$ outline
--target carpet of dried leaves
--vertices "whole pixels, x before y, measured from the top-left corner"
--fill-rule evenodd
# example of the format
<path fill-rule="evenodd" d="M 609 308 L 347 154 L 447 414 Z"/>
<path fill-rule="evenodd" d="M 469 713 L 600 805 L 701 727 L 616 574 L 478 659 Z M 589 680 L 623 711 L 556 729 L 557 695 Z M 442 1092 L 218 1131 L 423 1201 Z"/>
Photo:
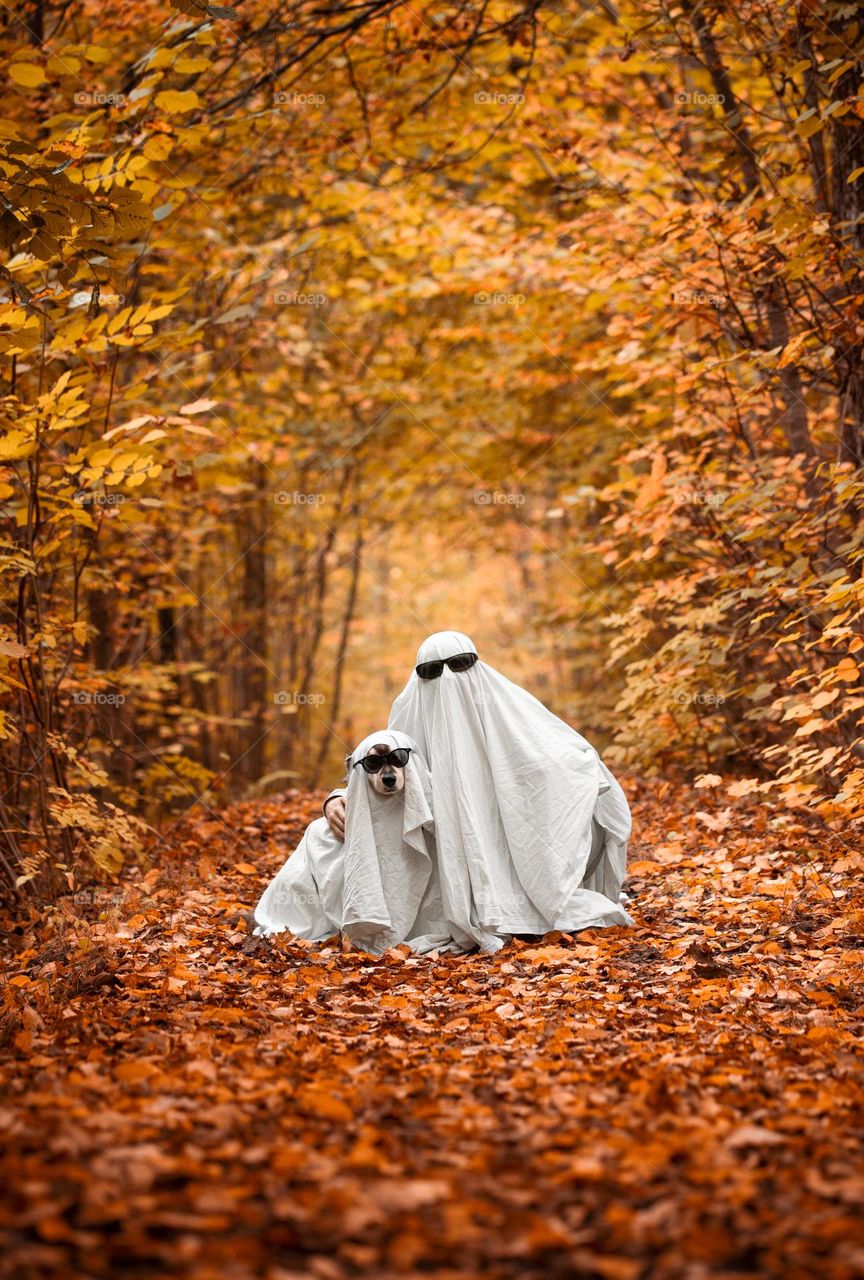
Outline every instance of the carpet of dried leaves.
<path fill-rule="evenodd" d="M 860 1026 L 864 917 L 861 857 L 836 837 L 744 799 L 725 809 L 703 792 L 631 779 L 635 824 L 630 885 L 637 928 L 513 943 L 496 956 L 416 958 L 395 949 L 378 960 L 343 948 L 253 939 L 243 917 L 317 808 L 321 797 L 299 792 L 186 822 L 172 832 L 151 868 L 133 868 L 119 884 L 69 896 L 46 914 L 11 922 L 0 1053 L 2 1166 L 1 1273 L 17 1277 L 147 1277 L 225 1280 L 374 1277 L 378 1280 L 597 1277 L 601 1280 L 734 1280 L 746 1276 L 847 1280 L 864 1275 L 864 1184 Z"/>

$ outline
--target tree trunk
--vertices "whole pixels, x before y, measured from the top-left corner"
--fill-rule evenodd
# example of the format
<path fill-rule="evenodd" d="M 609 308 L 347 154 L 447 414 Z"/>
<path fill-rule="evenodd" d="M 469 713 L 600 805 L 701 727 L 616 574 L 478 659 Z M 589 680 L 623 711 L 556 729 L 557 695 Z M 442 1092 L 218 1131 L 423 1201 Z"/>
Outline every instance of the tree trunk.
<path fill-rule="evenodd" d="M 313 787 L 318 787 L 320 774 L 326 759 L 334 726 L 340 714 L 343 682 L 344 664 L 347 653 L 351 626 L 355 615 L 362 564 L 363 542 L 362 527 L 360 523 L 359 508 L 355 508 L 353 513 L 357 522 L 355 538 L 352 550 L 352 564 L 350 582 L 342 622 L 340 636 L 335 665 L 335 675 L 328 717 L 328 725 L 322 737 L 315 765 L 314 775 L 311 781 Z"/>
<path fill-rule="evenodd" d="M 243 516 L 243 577 L 242 596 L 244 649 L 241 658 L 243 709 L 248 718 L 245 748 L 239 768 L 242 776 L 253 781 L 265 773 L 267 714 L 275 690 L 270 690 L 267 650 L 268 637 L 267 596 L 267 536 L 272 508 L 269 498 L 267 471 L 261 462 L 254 464 L 253 480 L 255 492 L 251 495 Z"/>
<path fill-rule="evenodd" d="M 159 635 L 159 650 L 160 662 L 164 664 L 174 663 L 177 658 L 177 637 L 175 611 L 171 605 L 157 609 L 157 623 Z"/>
<path fill-rule="evenodd" d="M 841 263 L 849 294 L 857 297 L 860 327 L 864 289 L 861 272 L 861 252 L 864 245 L 864 174 L 850 183 L 849 178 L 854 171 L 864 168 L 864 122 L 853 110 L 845 114 L 831 116 L 831 220 L 836 235 L 846 247 Z M 851 463 L 856 467 L 864 466 L 864 344 L 856 342 L 843 353 L 845 375 L 838 426 L 838 461 Z M 833 88 L 833 102 L 855 101 L 859 91 L 860 73 L 857 62 L 835 81 Z M 848 42 L 851 27 L 855 26 L 860 30 L 864 24 L 864 5 L 857 5 L 855 14 L 830 26 L 831 33 L 844 45 Z"/>

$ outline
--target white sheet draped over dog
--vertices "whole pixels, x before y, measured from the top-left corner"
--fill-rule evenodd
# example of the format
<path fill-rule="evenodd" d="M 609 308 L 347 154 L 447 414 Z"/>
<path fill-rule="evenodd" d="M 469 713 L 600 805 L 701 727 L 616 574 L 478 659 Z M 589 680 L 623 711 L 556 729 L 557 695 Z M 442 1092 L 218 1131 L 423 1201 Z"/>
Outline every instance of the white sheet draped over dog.
<path fill-rule="evenodd" d="M 344 844 L 333 835 L 325 819 L 313 820 L 295 851 L 265 891 L 255 911 L 256 932 L 269 934 L 288 929 L 297 937 L 320 940 L 342 931 L 362 948 L 377 953 L 406 940 L 418 952 L 449 944 L 450 938 L 443 916 L 435 861 L 430 773 L 414 741 L 406 734 L 389 729 L 369 735 L 350 756 L 346 808 L 346 832 Z M 377 744 L 413 748 L 404 772 L 404 789 L 387 797 L 375 794 L 362 767 L 353 767 Z"/>
<path fill-rule="evenodd" d="M 354 941 L 376 952 L 406 940 L 419 949 L 428 949 L 424 942 L 447 942 L 449 934 L 440 917 L 440 895 L 434 857 L 431 773 L 412 737 L 392 729 L 367 736 L 351 756 L 346 802 L 345 875 L 343 905 L 343 929 Z M 380 796 L 373 791 L 361 766 L 353 767 L 377 745 L 386 743 L 390 748 L 405 747 L 413 748 L 404 772 L 404 789 L 396 796 Z"/>
<path fill-rule="evenodd" d="M 390 727 L 409 733 L 429 761 L 432 774 L 438 858 L 444 909 L 453 936 L 462 943 L 472 940 L 485 950 L 497 950 L 507 935 L 633 923 L 617 901 L 625 866 L 631 814 L 620 786 L 588 742 L 535 698 L 480 660 L 466 672 L 452 672 L 445 666 L 440 678 L 422 681 L 414 672 L 391 709 Z M 426 639 L 417 654 L 417 664 L 477 650 L 468 636 L 457 632 L 440 632 Z M 595 860 L 597 864 L 585 883 L 587 870 Z"/>

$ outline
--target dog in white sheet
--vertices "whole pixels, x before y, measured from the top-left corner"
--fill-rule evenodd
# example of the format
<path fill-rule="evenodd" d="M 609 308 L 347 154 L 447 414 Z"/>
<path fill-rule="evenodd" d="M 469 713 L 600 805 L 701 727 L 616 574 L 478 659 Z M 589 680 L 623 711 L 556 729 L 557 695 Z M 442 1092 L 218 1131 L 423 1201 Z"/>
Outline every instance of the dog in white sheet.
<path fill-rule="evenodd" d="M 301 938 L 322 941 L 341 932 L 362 948 L 376 954 L 403 941 L 419 952 L 449 945 L 450 937 L 443 915 L 436 863 L 429 770 L 414 741 L 405 734 L 384 729 L 368 736 L 347 759 L 348 777 L 344 842 L 336 838 L 324 817 L 312 821 L 294 852 L 265 891 L 254 912 L 255 934 L 270 935 L 287 930 Z"/>

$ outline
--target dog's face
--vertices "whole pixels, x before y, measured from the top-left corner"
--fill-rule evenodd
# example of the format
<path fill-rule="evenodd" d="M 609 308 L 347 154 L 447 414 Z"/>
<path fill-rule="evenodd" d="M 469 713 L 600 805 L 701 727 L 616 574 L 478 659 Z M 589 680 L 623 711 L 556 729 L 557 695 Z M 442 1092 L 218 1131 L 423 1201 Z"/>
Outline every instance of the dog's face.
<path fill-rule="evenodd" d="M 365 775 L 368 783 L 374 792 L 381 796 L 391 796 L 396 795 L 403 791 L 405 783 L 405 769 L 388 763 L 383 765 L 378 772 Z M 369 755 L 386 756 L 392 749 L 390 745 L 381 743 L 374 745 L 368 753 Z"/>

